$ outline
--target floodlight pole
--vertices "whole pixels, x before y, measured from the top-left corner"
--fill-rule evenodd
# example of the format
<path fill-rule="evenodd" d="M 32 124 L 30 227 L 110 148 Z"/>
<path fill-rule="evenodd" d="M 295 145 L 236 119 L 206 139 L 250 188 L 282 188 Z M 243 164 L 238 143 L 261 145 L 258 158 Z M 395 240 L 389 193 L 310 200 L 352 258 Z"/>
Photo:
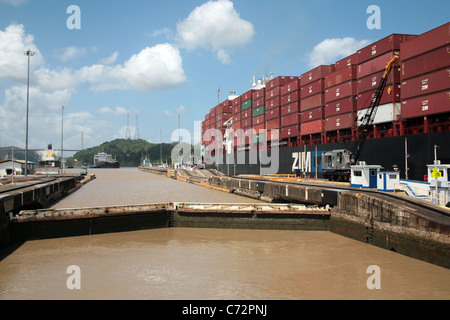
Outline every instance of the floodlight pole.
<path fill-rule="evenodd" d="M 22 54 L 26 55 L 28 58 L 28 67 L 27 88 L 27 98 L 26 119 L 26 133 L 25 154 L 25 178 L 27 178 L 28 174 L 28 128 L 29 108 L 29 87 L 30 67 L 30 57 L 35 55 L 35 52 L 33 52 L 29 49 Z"/>

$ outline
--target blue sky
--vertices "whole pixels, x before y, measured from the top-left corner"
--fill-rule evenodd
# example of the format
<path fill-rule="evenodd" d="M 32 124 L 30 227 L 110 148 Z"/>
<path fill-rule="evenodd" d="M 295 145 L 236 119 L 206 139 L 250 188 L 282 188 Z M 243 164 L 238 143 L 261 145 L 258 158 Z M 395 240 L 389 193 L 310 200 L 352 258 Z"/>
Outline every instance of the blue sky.
<path fill-rule="evenodd" d="M 131 138 L 136 137 L 136 119 L 138 119 L 139 137 L 154 143 L 159 143 L 161 128 L 164 142 L 170 142 L 172 133 L 179 127 L 177 114 L 181 114 L 181 127 L 193 133 L 195 121 L 201 121 L 218 100 L 216 89 L 222 88 L 220 101 L 225 100 L 230 90 L 241 94 L 250 89 L 253 76 L 259 77 L 271 73 L 275 76 L 299 76 L 319 64 L 333 63 L 362 47 L 393 33 L 419 34 L 449 22 L 450 1 L 401 1 L 372 1 L 356 0 L 342 1 L 320 0 L 309 1 L 289 0 L 217 0 L 213 1 L 185 0 L 151 1 L 81 0 L 0 0 L 0 145 L 25 147 L 25 132 L 27 59 L 22 52 L 29 48 L 37 53 L 31 59 L 29 131 L 29 148 L 41 149 L 50 143 L 59 149 L 61 138 L 61 107 L 65 105 L 64 116 L 64 149 L 80 149 L 82 132 L 85 149 L 126 135 L 127 118 L 129 114 Z M 366 12 L 369 5 L 378 5 L 381 13 L 381 29 L 370 30 L 365 23 L 371 15 Z M 70 5 L 77 5 L 80 11 L 80 29 L 68 29 L 67 21 L 73 22 L 73 11 L 66 13 Z"/>

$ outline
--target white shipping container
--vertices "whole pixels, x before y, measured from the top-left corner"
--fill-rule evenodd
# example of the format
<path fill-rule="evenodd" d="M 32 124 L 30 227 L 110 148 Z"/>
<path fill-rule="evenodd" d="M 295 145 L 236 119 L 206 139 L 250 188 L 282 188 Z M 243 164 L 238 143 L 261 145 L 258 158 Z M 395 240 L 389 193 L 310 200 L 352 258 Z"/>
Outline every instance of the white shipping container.
<path fill-rule="evenodd" d="M 397 102 L 398 103 L 390 103 L 378 106 L 375 116 L 373 124 L 379 124 L 389 122 L 396 121 L 400 118 L 401 114 L 401 103 Z M 368 108 L 357 111 L 357 115 L 358 121 L 358 127 L 361 123 L 360 119 L 362 119 L 367 112 Z"/>

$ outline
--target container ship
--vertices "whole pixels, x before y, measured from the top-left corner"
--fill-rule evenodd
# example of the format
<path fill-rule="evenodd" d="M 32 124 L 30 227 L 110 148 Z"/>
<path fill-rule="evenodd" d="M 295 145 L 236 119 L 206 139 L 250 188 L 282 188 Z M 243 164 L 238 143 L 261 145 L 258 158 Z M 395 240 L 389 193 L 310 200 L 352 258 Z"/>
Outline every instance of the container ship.
<path fill-rule="evenodd" d="M 35 170 L 35 175 L 57 175 L 61 174 L 62 158 L 56 150 L 53 150 L 52 144 L 48 144 L 47 150 L 40 151 L 40 155 L 38 164 Z"/>
<path fill-rule="evenodd" d="M 358 126 L 372 101 L 386 65 L 395 56 L 399 56 L 388 78 L 386 88 L 380 97 L 373 120 L 365 135 L 364 147 L 361 151 L 359 160 L 372 164 L 381 165 L 387 170 L 396 170 L 401 172 L 403 178 L 422 181 L 427 179 L 427 164 L 433 164 L 437 157 L 442 163 L 450 163 L 449 141 L 450 109 L 450 22 L 419 35 L 393 34 L 363 48 L 349 56 L 330 65 L 321 65 L 300 75 L 292 76 L 280 76 L 260 80 L 249 90 L 241 95 L 233 94 L 210 110 L 202 123 L 202 148 L 204 161 L 228 175 L 249 174 L 300 174 L 306 177 L 324 177 L 321 162 L 323 154 L 329 150 L 346 149 L 358 140 Z"/>
<path fill-rule="evenodd" d="M 112 158 L 112 155 L 108 154 L 104 152 L 100 152 L 100 153 L 94 155 L 94 163 L 92 167 L 93 168 L 120 168 L 120 162 Z"/>

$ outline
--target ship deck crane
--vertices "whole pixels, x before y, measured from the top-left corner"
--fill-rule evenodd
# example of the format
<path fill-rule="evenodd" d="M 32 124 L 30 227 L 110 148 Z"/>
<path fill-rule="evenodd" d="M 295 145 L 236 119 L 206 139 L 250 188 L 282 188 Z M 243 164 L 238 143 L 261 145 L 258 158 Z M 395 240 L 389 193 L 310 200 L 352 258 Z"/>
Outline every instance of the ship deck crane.
<path fill-rule="evenodd" d="M 358 124 L 358 117 L 355 118 L 354 126 L 358 126 L 356 140 L 352 148 L 348 149 L 334 150 L 325 152 L 322 156 L 322 169 L 324 172 L 323 177 L 331 181 L 350 181 L 350 166 L 358 163 L 362 151 L 367 138 L 370 126 L 373 125 L 374 119 L 390 74 L 395 63 L 400 58 L 396 55 L 387 63 L 384 71 L 369 107 L 367 111 L 360 121 L 359 127 Z"/>

